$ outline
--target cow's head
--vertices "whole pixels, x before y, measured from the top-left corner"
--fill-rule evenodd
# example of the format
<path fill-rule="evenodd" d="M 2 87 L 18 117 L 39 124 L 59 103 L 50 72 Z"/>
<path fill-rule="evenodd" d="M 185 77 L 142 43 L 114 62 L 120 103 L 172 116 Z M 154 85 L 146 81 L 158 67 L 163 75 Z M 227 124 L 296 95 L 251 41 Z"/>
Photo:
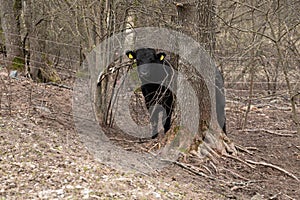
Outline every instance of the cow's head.
<path fill-rule="evenodd" d="M 141 48 L 134 51 L 127 51 L 126 54 L 128 58 L 135 61 L 136 62 L 139 76 L 141 78 L 142 82 L 153 83 L 159 83 L 161 79 L 165 78 L 166 74 L 166 70 L 162 67 L 163 65 L 166 54 L 162 52 L 160 53 L 156 53 L 155 49 L 147 48 Z"/>
<path fill-rule="evenodd" d="M 140 48 L 142 49 L 138 49 L 135 51 L 126 51 L 126 54 L 128 58 L 132 60 L 136 60 L 138 66 L 141 65 L 151 63 L 163 63 L 164 60 L 166 55 L 164 52 L 156 53 L 157 52 L 153 49 L 149 48 Z"/>

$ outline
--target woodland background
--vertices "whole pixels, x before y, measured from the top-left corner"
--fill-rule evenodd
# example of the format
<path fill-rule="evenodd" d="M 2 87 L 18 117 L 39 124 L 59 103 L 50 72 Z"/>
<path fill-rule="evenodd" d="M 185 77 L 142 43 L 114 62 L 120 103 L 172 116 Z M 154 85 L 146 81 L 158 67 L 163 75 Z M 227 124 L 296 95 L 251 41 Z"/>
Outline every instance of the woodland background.
<path fill-rule="evenodd" d="M 5 199 L 20 198 L 130 198 L 134 199 L 143 197 L 168 199 L 177 198 L 181 199 L 196 198 L 226 199 L 230 198 L 243 199 L 297 199 L 300 195 L 299 186 L 300 153 L 299 124 L 300 33 L 300 2 L 295 0 L 274 1 L 200 0 L 190 1 L 126 0 L 87 0 L 65 1 L 0 0 L 1 17 L 0 44 L 1 91 L 0 96 L 0 135 L 1 139 L 0 156 L 0 196 Z M 156 172 L 150 177 L 146 175 L 124 174 L 98 163 L 87 151 L 76 134 L 72 121 L 71 95 L 73 82 L 77 75 L 76 73 L 87 54 L 102 41 L 113 34 L 131 28 L 148 26 L 163 27 L 181 31 L 190 35 L 202 44 L 214 59 L 224 78 L 227 102 L 228 136 L 236 145 L 240 157 L 222 156 L 217 163 L 207 161 L 203 163 L 185 163 L 183 167 L 175 163 L 163 172 Z M 14 70 L 19 71 L 18 80 L 7 75 Z M 202 177 L 200 171 L 209 175 Z M 192 164 L 194 168 L 186 170 Z"/>

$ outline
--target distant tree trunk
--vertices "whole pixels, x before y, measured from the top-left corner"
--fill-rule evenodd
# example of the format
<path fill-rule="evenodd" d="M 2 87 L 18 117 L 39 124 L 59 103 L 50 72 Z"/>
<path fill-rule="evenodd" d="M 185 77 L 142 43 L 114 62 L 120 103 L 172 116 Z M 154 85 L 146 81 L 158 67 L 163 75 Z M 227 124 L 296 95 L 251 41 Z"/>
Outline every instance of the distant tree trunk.
<path fill-rule="evenodd" d="M 30 63 L 30 32 L 32 29 L 32 23 L 31 21 L 32 17 L 31 4 L 31 0 L 23 0 L 23 12 L 25 28 L 25 36 L 23 40 L 23 44 L 25 49 L 24 48 L 24 52 L 26 52 L 25 56 L 26 74 L 27 75 L 29 75 L 30 71 L 29 65 Z"/>
<path fill-rule="evenodd" d="M 198 134 L 194 140 L 194 144 L 191 146 L 193 151 L 197 151 L 200 156 L 208 156 L 212 158 L 216 155 L 215 152 L 221 153 L 228 152 L 232 153 L 235 152 L 234 146 L 225 135 L 220 128 L 214 128 L 217 122 L 217 118 L 212 120 L 213 124 L 209 124 L 213 116 L 212 114 L 211 101 L 208 89 L 204 79 L 198 71 L 190 67 L 185 67 L 179 64 L 179 71 L 188 76 L 188 80 L 192 80 L 190 82 L 198 99 L 199 114 L 200 118 L 198 132 Z M 181 1 L 175 3 L 177 9 L 179 30 L 180 31 L 190 36 L 195 40 L 213 57 L 213 53 L 215 48 L 215 30 L 214 15 L 215 5 L 213 0 L 199 0 L 197 1 Z M 179 92 L 183 94 L 186 88 L 181 88 Z M 187 104 L 190 102 L 184 102 Z"/>
<path fill-rule="evenodd" d="M 41 82 L 56 82 L 60 80 L 58 76 L 53 69 L 48 59 L 46 51 L 46 47 L 47 33 L 51 31 L 47 28 L 48 23 L 44 14 L 48 12 L 45 4 L 40 5 L 35 3 L 31 0 L 25 0 L 25 10 L 24 8 L 25 23 L 29 40 L 27 42 L 30 54 L 30 65 L 29 69 L 31 77 L 34 81 Z"/>
<path fill-rule="evenodd" d="M 45 82 L 45 80 L 43 80 L 44 75 L 43 74 L 43 70 L 45 66 L 45 55 L 43 55 L 43 52 L 45 48 L 45 41 L 43 40 L 39 40 L 38 38 L 44 38 L 41 33 L 37 33 L 40 32 L 47 31 L 43 29 L 38 28 L 40 29 L 39 31 L 35 31 L 35 34 L 29 34 L 31 35 L 30 42 L 30 56 L 31 54 L 30 61 L 30 74 L 32 79 L 39 82 Z M 36 38 L 31 37 L 33 36 L 36 37 Z"/>
<path fill-rule="evenodd" d="M 22 1 L 20 0 L 0 0 L 0 3 L 2 27 L 4 33 L 6 52 L 7 50 L 7 58 L 9 69 L 15 69 L 13 70 L 23 71 L 24 69 L 24 56 L 20 30 L 20 21 L 22 6 Z"/>

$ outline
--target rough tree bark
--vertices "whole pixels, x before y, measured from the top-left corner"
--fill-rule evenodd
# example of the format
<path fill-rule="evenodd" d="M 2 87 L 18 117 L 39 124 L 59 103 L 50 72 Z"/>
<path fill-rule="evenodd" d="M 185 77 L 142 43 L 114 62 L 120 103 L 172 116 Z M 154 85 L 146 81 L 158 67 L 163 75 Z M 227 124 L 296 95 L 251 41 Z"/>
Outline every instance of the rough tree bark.
<path fill-rule="evenodd" d="M 214 157 L 221 154 L 232 153 L 236 153 L 233 143 L 229 139 L 216 124 L 218 123 L 216 119 L 213 119 L 211 104 L 211 100 L 209 97 L 209 92 L 207 86 L 204 81 L 204 77 L 191 67 L 182 66 L 179 66 L 179 71 L 186 75 L 195 92 L 198 99 L 198 103 L 200 119 L 199 124 L 198 133 L 195 138 L 193 143 L 190 148 L 190 152 L 196 154 L 201 157 L 210 157 L 215 161 Z M 215 6 L 213 0 L 199 0 L 197 1 L 179 1 L 175 3 L 177 9 L 179 30 L 180 31 L 190 36 L 199 43 L 209 54 L 212 58 L 215 47 L 215 31 L 214 14 Z M 213 125 L 208 123 L 213 122 Z"/>
<path fill-rule="evenodd" d="M 45 55 L 43 55 L 46 43 L 45 41 L 47 37 L 46 32 L 47 32 L 47 28 L 45 20 L 42 15 L 40 15 L 45 9 L 45 5 L 43 5 L 37 9 L 40 11 L 35 10 L 35 6 L 40 6 L 32 4 L 31 0 L 26 0 L 25 17 L 25 23 L 27 28 L 29 39 L 28 41 L 30 54 L 30 74 L 32 79 L 39 82 L 39 81 L 46 82 L 46 80 L 44 80 L 43 73 L 45 65 Z"/>
<path fill-rule="evenodd" d="M 8 60 L 7 66 L 9 66 L 9 69 L 15 69 L 13 70 L 23 71 L 24 69 L 24 58 L 23 47 L 21 38 L 20 27 L 21 22 L 20 21 L 22 6 L 22 1 L 20 0 L 0 0 L 0 3 L 2 27 L 4 33 L 6 52 L 7 50 L 7 62 Z"/>

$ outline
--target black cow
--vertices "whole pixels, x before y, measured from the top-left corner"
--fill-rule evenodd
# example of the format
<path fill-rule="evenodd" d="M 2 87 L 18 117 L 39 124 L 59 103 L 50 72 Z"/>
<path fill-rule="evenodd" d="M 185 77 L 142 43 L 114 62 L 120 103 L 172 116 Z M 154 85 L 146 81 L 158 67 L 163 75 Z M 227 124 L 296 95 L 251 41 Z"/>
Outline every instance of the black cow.
<path fill-rule="evenodd" d="M 219 70 L 217 68 L 216 70 L 215 82 L 216 90 L 216 107 L 217 119 L 219 124 L 223 130 L 226 135 L 226 124 L 225 107 L 225 99 L 224 86 L 223 77 Z"/>
<path fill-rule="evenodd" d="M 3 54 L 4 57 L 8 57 L 7 56 L 6 46 L 4 44 L 0 43 L 0 54 Z"/>
<path fill-rule="evenodd" d="M 163 110 L 163 124 L 165 133 L 170 129 L 171 125 L 171 117 L 173 109 L 174 98 L 173 94 L 170 89 L 174 78 L 174 72 L 165 59 L 166 53 L 156 53 L 155 49 L 147 48 L 142 48 L 135 51 L 127 51 L 126 54 L 129 59 L 136 61 L 138 73 L 140 79 L 142 83 L 141 87 L 142 93 L 145 99 L 145 103 L 150 115 L 150 120 L 152 127 L 152 138 L 156 138 L 158 135 L 158 129 L 159 113 Z"/>
<path fill-rule="evenodd" d="M 157 127 L 159 115 L 159 112 L 163 111 L 160 109 L 162 108 L 165 110 L 163 119 L 164 129 L 165 134 L 170 128 L 171 124 L 171 120 L 172 110 L 174 102 L 174 96 L 170 90 L 170 86 L 174 80 L 174 71 L 168 64 L 165 60 L 165 53 L 160 53 L 156 54 L 155 50 L 150 48 L 143 48 L 135 51 L 127 51 L 126 54 L 131 60 L 135 60 L 138 68 L 138 72 L 142 85 L 141 87 L 143 95 L 145 99 L 146 106 L 149 112 L 151 117 L 150 119 L 152 127 L 152 138 L 157 137 L 158 133 Z M 217 120 L 226 135 L 226 127 L 225 104 L 225 99 L 223 78 L 219 70 L 216 69 L 215 81 L 216 91 L 216 106 Z M 158 107 L 157 104 L 161 105 L 163 107 Z"/>

